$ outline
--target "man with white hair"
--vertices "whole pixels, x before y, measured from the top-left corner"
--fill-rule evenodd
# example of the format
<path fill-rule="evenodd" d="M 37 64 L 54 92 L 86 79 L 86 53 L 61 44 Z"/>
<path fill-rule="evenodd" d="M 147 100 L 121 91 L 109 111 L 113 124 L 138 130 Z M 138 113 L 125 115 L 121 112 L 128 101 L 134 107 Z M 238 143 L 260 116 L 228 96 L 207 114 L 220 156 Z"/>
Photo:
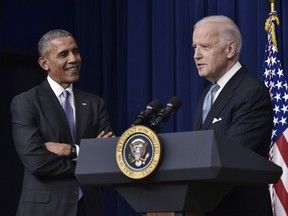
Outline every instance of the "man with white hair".
<path fill-rule="evenodd" d="M 273 112 L 271 100 L 268 90 L 260 80 L 250 75 L 246 67 L 239 62 L 242 43 L 241 33 L 236 25 L 229 17 L 219 15 L 204 18 L 195 24 L 192 39 L 192 45 L 194 49 L 194 60 L 200 77 L 203 77 L 212 83 L 203 92 L 200 96 L 195 118 L 194 130 L 213 130 L 231 140 L 231 145 L 236 144 L 242 145 L 268 159 L 269 148 L 273 126 Z M 256 185 L 252 186 L 236 186 L 213 211 L 204 215 L 215 216 L 272 216 L 271 203 L 268 187 L 268 185 Z M 213 105 L 205 101 L 208 96 Z"/>

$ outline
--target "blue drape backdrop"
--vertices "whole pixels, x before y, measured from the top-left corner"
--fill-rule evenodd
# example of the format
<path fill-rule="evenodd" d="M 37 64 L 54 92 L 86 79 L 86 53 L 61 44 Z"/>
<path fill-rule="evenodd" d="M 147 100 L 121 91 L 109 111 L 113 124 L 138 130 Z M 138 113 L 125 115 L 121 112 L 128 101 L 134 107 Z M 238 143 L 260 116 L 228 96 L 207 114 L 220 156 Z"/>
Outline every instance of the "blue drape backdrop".
<path fill-rule="evenodd" d="M 266 38 L 266 33 L 264 29 L 265 22 L 270 11 L 270 2 L 263 0 L 254 1 L 244 0 L 166 0 L 122 0 L 114 1 L 110 1 L 78 3 L 77 8 L 82 8 L 77 12 L 75 29 L 84 60 L 83 73 L 79 86 L 95 92 L 104 96 L 112 113 L 113 121 L 118 133 L 121 134 L 133 121 L 137 112 L 141 111 L 154 97 L 162 100 L 164 105 L 172 95 L 178 95 L 183 101 L 183 105 L 177 114 L 166 124 L 162 126 L 162 131 L 177 131 L 190 130 L 192 126 L 193 116 L 199 93 L 207 83 L 204 79 L 198 77 L 193 60 L 193 53 L 191 37 L 193 24 L 204 16 L 218 14 L 227 15 L 236 21 L 243 35 L 243 46 L 241 58 L 241 62 L 247 66 L 252 74 L 260 78 Z M 286 28 L 288 19 L 286 11 L 288 10 L 288 1 L 279 1 L 275 3 L 280 21 L 279 48 L 283 67 L 287 72 L 287 58 L 288 41 Z M 89 23 L 88 27 L 82 23 Z"/>
<path fill-rule="evenodd" d="M 77 39 L 83 61 L 80 80 L 77 84 L 78 87 L 104 97 L 116 132 L 119 137 L 133 122 L 137 113 L 143 110 L 149 102 L 156 98 L 162 101 L 164 106 L 172 96 L 176 95 L 182 99 L 183 104 L 176 114 L 172 116 L 168 122 L 161 125 L 161 132 L 190 131 L 192 127 L 198 96 L 208 83 L 203 78 L 199 78 L 193 60 L 192 37 L 192 29 L 195 22 L 205 16 L 219 14 L 226 15 L 233 19 L 240 28 L 243 38 L 243 47 L 240 61 L 247 66 L 251 73 L 260 79 L 262 75 L 261 71 L 267 34 L 264 29 L 265 22 L 270 11 L 270 4 L 268 0 L 136 0 L 56 0 L 44 1 L 2 0 L 0 4 L 0 49 L 29 50 L 33 53 L 37 48 L 37 43 L 42 34 L 53 28 L 63 28 L 72 32 Z M 275 6 L 280 22 L 278 37 L 279 55 L 284 71 L 288 73 L 288 0 L 277 0 Z M 129 216 L 138 215 L 115 191 L 107 189 L 106 194 L 106 206 L 109 216 Z M 15 166 L 19 164 L 9 159 L 17 156 L 14 150 L 10 150 L 8 155 L 2 158 Z M 34 84 L 29 76 L 25 81 L 25 76 L 23 82 L 29 83 L 25 86 L 30 89 Z M 22 175 L 9 171 L 9 177 L 14 179 Z M 12 85 L 18 77 L 13 77 L 9 81 L 17 93 L 17 86 Z M 9 116 L 8 104 L 2 113 Z M 8 208 L 15 208 L 17 203 L 10 203 Z M 10 147 L 14 144 L 8 138 Z M 7 136 L 12 136 L 7 128 Z"/>

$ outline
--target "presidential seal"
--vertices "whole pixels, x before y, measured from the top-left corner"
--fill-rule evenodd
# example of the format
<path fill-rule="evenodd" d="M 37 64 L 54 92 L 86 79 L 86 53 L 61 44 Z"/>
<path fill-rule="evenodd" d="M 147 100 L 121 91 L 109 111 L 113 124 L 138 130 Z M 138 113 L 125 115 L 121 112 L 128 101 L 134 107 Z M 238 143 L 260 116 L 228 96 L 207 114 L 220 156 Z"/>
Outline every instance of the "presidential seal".
<path fill-rule="evenodd" d="M 145 126 L 140 125 L 136 125 L 126 130 L 119 138 L 116 149 L 116 159 L 118 166 L 122 172 L 124 174 L 128 177 L 134 179 L 140 179 L 144 178 L 148 176 L 156 170 L 160 161 L 161 149 L 160 143 L 158 138 L 156 134 L 149 128 Z"/>

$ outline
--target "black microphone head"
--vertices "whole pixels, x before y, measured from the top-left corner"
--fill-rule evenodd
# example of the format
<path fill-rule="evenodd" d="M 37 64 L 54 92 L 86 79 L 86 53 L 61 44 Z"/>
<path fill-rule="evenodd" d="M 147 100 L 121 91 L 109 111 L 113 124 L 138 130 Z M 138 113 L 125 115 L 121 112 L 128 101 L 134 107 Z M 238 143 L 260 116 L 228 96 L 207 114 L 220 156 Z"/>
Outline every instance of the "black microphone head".
<path fill-rule="evenodd" d="M 155 121 L 150 124 L 150 128 L 157 133 L 160 131 L 159 123 L 160 125 L 160 123 L 168 121 L 169 117 L 174 113 L 180 108 L 182 104 L 182 100 L 178 97 L 176 96 L 172 96 L 174 97 L 170 98 L 166 105 L 166 107 L 162 109 L 157 113 L 157 117 Z"/>
<path fill-rule="evenodd" d="M 178 110 L 182 104 L 182 102 L 179 97 L 175 96 L 171 97 L 167 103 L 165 108 L 160 110 L 157 115 L 158 116 L 155 122 L 153 123 L 159 124 L 157 123 L 164 122 L 168 121 L 170 115 Z"/>
<path fill-rule="evenodd" d="M 169 106 L 173 107 L 174 111 L 176 111 L 180 108 L 182 104 L 182 100 L 177 96 L 173 96 L 173 98 L 172 96 L 168 102 L 167 101 L 167 106 Z"/>
<path fill-rule="evenodd" d="M 145 108 L 152 109 L 156 114 L 162 107 L 162 102 L 160 100 L 156 99 L 152 101 L 147 105 L 147 107 Z"/>
<path fill-rule="evenodd" d="M 175 96 L 174 96 L 171 98 L 170 99 L 167 104 L 167 105 L 170 104 L 174 107 L 175 110 L 177 110 L 181 107 L 182 103 L 182 101 L 179 97 Z"/>
<path fill-rule="evenodd" d="M 136 116 L 136 120 L 135 121 L 132 125 L 132 126 L 144 124 L 148 124 L 147 123 L 152 115 L 157 113 L 162 107 L 162 104 L 160 100 L 156 99 L 152 101 L 147 105 L 145 110 L 141 112 Z"/>

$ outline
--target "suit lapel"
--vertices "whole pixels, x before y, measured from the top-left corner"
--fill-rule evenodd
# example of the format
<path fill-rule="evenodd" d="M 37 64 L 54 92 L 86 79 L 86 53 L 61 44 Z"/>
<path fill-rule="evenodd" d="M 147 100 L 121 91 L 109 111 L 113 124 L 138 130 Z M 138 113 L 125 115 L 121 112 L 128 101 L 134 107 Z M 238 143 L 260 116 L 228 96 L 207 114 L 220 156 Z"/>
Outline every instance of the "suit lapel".
<path fill-rule="evenodd" d="M 213 104 L 210 111 L 207 116 L 202 126 L 202 129 L 207 129 L 212 123 L 214 118 L 218 116 L 218 115 L 224 108 L 229 101 L 233 96 L 234 94 L 231 88 L 226 88 L 226 85 Z"/>
<path fill-rule="evenodd" d="M 212 123 L 214 118 L 217 117 L 222 117 L 217 115 L 224 109 L 226 105 L 231 99 L 231 98 L 235 96 L 234 93 L 234 89 L 237 88 L 237 87 L 244 76 L 246 72 L 246 68 L 242 67 L 237 72 L 227 83 L 222 90 L 213 104 L 210 111 L 207 116 L 201 128 L 203 130 L 208 129 L 209 127 Z M 203 100 L 202 98 L 202 102 L 203 104 Z M 202 111 L 201 114 L 202 116 Z"/>
<path fill-rule="evenodd" d="M 199 100 L 195 116 L 195 121 L 194 125 L 193 130 L 200 130 L 202 126 L 202 109 L 205 96 L 210 88 L 211 86 L 210 84 L 201 94 Z"/>
<path fill-rule="evenodd" d="M 80 142 L 79 137 L 82 137 L 84 133 L 85 129 L 85 125 L 87 124 L 90 111 L 90 102 L 82 93 L 75 89 L 74 90 L 75 103 L 76 115 L 76 129 L 77 133 L 76 138 L 78 144 Z"/>
<path fill-rule="evenodd" d="M 42 105 L 49 109 L 46 110 L 53 110 L 57 113 L 59 113 L 59 117 L 66 119 L 65 113 L 57 97 L 56 96 L 48 83 L 48 82 L 46 79 L 40 86 L 39 91 L 40 89 L 39 94 L 41 102 Z M 57 123 L 59 120 L 60 119 L 57 119 Z"/>
<path fill-rule="evenodd" d="M 41 84 L 39 86 L 39 91 L 40 105 L 41 107 L 45 107 L 45 110 L 46 114 L 45 114 L 51 123 L 51 127 L 53 127 L 54 131 L 56 131 L 54 135 L 58 133 L 60 134 L 63 133 L 66 138 L 68 143 L 73 143 L 69 125 L 64 111 L 58 99 L 51 88 L 47 80 L 46 80 Z"/>
<path fill-rule="evenodd" d="M 43 81 L 38 87 L 39 107 L 39 116 L 41 122 L 45 122 L 46 127 L 54 128 L 49 131 L 45 132 L 46 135 L 50 141 L 56 138 L 61 140 L 61 142 L 72 143 L 72 138 L 69 125 L 64 111 L 58 99 L 51 88 L 47 80 Z"/>

